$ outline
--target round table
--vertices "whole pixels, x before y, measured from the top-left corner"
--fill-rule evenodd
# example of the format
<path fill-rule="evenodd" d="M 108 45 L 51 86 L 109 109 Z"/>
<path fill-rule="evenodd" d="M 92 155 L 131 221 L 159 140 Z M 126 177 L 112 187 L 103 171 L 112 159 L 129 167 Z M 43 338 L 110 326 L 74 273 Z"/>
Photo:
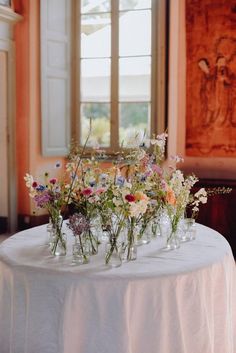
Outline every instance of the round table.
<path fill-rule="evenodd" d="M 163 239 L 160 238 L 138 248 L 138 260 L 123 264 L 118 268 L 109 268 L 104 265 L 102 250 L 98 255 L 92 257 L 89 264 L 77 266 L 73 265 L 71 253 L 72 235 L 68 234 L 69 243 L 67 257 L 52 257 L 45 243 L 46 237 L 46 225 L 33 228 L 16 234 L 3 242 L 0 248 L 0 353 L 236 353 L 236 282 L 235 264 L 229 244 L 218 232 L 197 223 L 197 236 L 195 241 L 182 243 L 179 249 L 167 252 L 163 250 Z"/>

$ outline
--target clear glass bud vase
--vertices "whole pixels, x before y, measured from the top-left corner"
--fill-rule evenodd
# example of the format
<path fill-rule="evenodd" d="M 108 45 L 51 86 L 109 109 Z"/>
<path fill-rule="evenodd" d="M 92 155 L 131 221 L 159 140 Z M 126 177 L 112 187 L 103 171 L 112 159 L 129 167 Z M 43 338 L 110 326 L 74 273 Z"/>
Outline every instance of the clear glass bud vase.
<path fill-rule="evenodd" d="M 180 247 L 180 240 L 178 234 L 178 230 L 173 230 L 169 233 L 171 234 L 167 237 L 166 248 L 168 250 L 174 250 Z"/>
<path fill-rule="evenodd" d="M 122 261 L 121 257 L 120 248 L 116 237 L 112 236 L 110 236 L 109 241 L 106 246 L 105 260 L 105 264 L 110 266 L 113 267 L 119 267 L 122 265 Z"/>
<path fill-rule="evenodd" d="M 125 261 L 133 261 L 137 259 L 137 235 L 138 231 L 139 231 L 137 226 L 135 223 L 135 221 L 131 220 L 132 221 L 128 222 L 128 227 L 127 232 L 126 239 L 123 245 L 122 250 L 123 255 L 122 258 Z"/>
<path fill-rule="evenodd" d="M 87 239 L 85 238 L 75 236 L 75 241 L 73 245 L 72 246 L 72 263 L 75 264 L 79 265 L 81 264 L 85 264 L 89 263 L 90 259 L 89 249 L 89 245 Z"/>
<path fill-rule="evenodd" d="M 52 255 L 57 256 L 65 256 L 67 251 L 67 243 L 66 234 L 62 233 L 62 231 L 53 230 L 51 236 L 51 241 L 50 246 Z"/>
<path fill-rule="evenodd" d="M 90 255 L 96 255 L 98 253 L 98 249 L 99 243 L 98 238 L 90 228 L 86 233 L 86 238 L 88 242 L 89 246 L 89 251 Z"/>
<path fill-rule="evenodd" d="M 151 226 L 151 222 L 150 224 L 142 224 L 138 227 L 137 232 L 137 238 L 136 245 L 139 246 L 144 245 L 150 243 L 152 234 Z"/>
<path fill-rule="evenodd" d="M 55 256 L 64 256 L 66 255 L 67 247 L 67 243 L 66 234 L 63 233 L 62 229 L 62 225 L 63 219 L 59 212 L 54 218 L 52 218 L 53 227 L 51 231 L 50 242 L 50 246 L 51 254 Z"/>

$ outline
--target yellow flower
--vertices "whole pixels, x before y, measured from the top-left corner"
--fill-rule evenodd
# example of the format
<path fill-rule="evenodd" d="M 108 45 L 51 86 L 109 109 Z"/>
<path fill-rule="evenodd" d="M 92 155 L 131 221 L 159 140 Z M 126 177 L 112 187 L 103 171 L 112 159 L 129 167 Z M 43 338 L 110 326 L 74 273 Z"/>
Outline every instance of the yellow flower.
<path fill-rule="evenodd" d="M 147 200 L 148 200 L 148 199 L 147 195 L 140 191 L 136 191 L 138 192 L 135 192 L 134 196 L 135 196 L 136 201 Z"/>

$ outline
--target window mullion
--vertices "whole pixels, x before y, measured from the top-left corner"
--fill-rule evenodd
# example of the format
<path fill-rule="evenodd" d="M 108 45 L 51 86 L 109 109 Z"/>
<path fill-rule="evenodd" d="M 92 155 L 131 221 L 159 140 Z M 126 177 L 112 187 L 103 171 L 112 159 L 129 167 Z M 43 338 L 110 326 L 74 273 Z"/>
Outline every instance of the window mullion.
<path fill-rule="evenodd" d="M 77 130 L 77 126 L 79 126 L 78 122 L 80 118 L 79 109 L 79 101 L 78 97 L 80 78 L 80 69 L 78 66 L 79 59 L 79 54 L 78 49 L 80 50 L 78 43 L 79 43 L 80 33 L 80 13 L 79 15 L 80 1 L 78 5 L 77 0 L 72 0 L 71 7 L 71 33 L 72 31 L 71 38 L 72 42 L 71 49 L 71 108 L 71 134 L 72 140 L 76 140 L 79 141 L 79 133 Z"/>
<path fill-rule="evenodd" d="M 119 0 L 111 0 L 111 141 L 110 143 L 112 151 L 116 151 L 119 147 L 119 109 L 118 105 L 119 85 Z"/>
<path fill-rule="evenodd" d="M 80 12 L 81 4 L 81 0 L 75 0 L 73 1 L 74 5 L 74 8 L 73 8 L 76 19 L 75 20 L 74 30 L 75 30 L 74 40 L 73 45 L 74 43 L 74 56 L 73 60 L 75 61 L 75 72 L 72 76 L 76 82 L 74 86 L 75 91 L 74 108 L 75 115 L 74 120 L 74 127 L 75 133 L 77 138 L 76 139 L 81 145 L 81 99 L 80 95 L 81 75 L 80 69 L 81 71 L 81 44 L 80 46 L 81 40 L 81 10 Z"/>
<path fill-rule="evenodd" d="M 157 20 L 156 22 L 158 9 L 157 1 L 153 0 L 152 1 L 152 27 L 151 34 L 152 32 L 151 45 L 151 57 L 152 55 L 151 64 L 151 130 L 150 130 L 152 135 L 152 133 L 157 133 L 157 106 L 156 102 L 157 94 L 157 81 L 158 77 L 157 70 L 157 57 L 158 59 L 157 52 L 157 34 L 156 36 L 157 30 Z"/>
<path fill-rule="evenodd" d="M 152 131 L 156 133 L 160 133 L 164 131 L 166 127 L 165 124 L 165 116 L 166 112 L 165 101 L 166 77 L 165 67 L 166 57 L 166 1 L 162 0 L 157 2 L 156 0 L 152 0 L 152 19 L 153 25 L 152 31 L 153 35 L 152 42 L 152 84 L 152 93 L 151 97 L 152 101 L 152 110 L 151 114 L 152 120 Z"/>

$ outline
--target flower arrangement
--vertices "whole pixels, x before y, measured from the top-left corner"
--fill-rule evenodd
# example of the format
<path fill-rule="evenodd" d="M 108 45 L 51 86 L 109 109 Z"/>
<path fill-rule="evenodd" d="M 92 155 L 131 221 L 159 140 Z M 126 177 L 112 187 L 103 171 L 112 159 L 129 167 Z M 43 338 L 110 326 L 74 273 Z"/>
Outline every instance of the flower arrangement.
<path fill-rule="evenodd" d="M 104 262 L 108 265 L 116 254 L 116 261 L 122 255 L 128 261 L 136 259 L 137 251 L 136 245 L 140 244 L 149 231 L 149 239 L 144 242 L 150 241 L 150 231 L 155 236 L 156 227 L 148 227 L 157 223 L 160 215 L 164 212 L 168 216 L 171 228 L 167 238 L 167 247 L 177 238 L 176 233 L 187 208 L 191 209 L 193 219 L 197 217 L 200 205 L 207 202 L 207 197 L 217 193 L 227 193 L 231 190 L 207 190 L 203 188 L 192 194 L 192 188 L 198 180 L 195 175 L 185 176 L 181 170 L 176 167 L 182 160 L 179 156 L 174 157 L 175 167 L 164 166 L 165 150 L 167 136 L 166 132 L 148 139 L 144 138 L 142 142 L 119 154 L 114 162 L 107 167 L 102 167 L 101 162 L 107 158 L 103 150 L 95 149 L 89 158 L 84 158 L 84 153 L 87 141 L 81 150 L 74 144 L 69 155 L 64 178 L 60 181 L 45 174 L 45 179 L 43 184 L 27 173 L 25 179 L 29 192 L 37 207 L 46 209 L 52 219 L 58 234 L 57 241 L 61 241 L 61 232 L 62 222 L 58 220 L 63 210 L 70 214 L 68 226 L 72 231 L 78 241 L 83 256 L 83 249 L 86 239 L 89 243 L 90 255 L 98 253 L 98 228 L 101 233 L 107 233 L 108 245 Z M 119 265 L 119 260 L 115 263 Z"/>
<path fill-rule="evenodd" d="M 59 181 L 55 178 L 49 178 L 49 174 L 45 173 L 43 182 L 37 180 L 33 178 L 33 176 L 27 173 L 24 178 L 26 183 L 26 185 L 29 189 L 29 193 L 30 197 L 35 201 L 36 208 L 46 209 L 50 217 L 55 235 L 55 240 L 52 246 L 52 252 L 55 256 L 58 246 L 62 249 L 62 254 L 66 254 L 66 243 L 62 231 L 62 219 L 61 212 L 66 203 L 67 196 L 68 192 L 66 183 Z"/>

